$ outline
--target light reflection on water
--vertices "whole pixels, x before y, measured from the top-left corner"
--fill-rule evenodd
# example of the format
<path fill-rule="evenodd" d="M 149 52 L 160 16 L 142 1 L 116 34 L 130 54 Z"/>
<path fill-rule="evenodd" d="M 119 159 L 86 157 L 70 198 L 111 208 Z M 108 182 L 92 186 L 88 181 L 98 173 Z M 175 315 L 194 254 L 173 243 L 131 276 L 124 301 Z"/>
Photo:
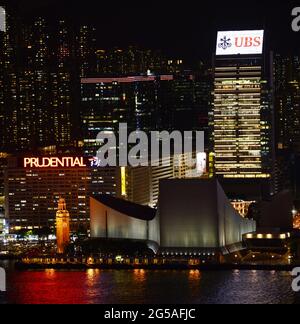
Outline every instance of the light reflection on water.
<path fill-rule="evenodd" d="M 108 270 L 102 271 L 94 269 L 84 271 L 57 271 L 53 270 L 39 271 L 26 271 L 22 272 L 8 271 L 8 291 L 5 296 L 0 297 L 0 303 L 23 303 L 27 304 L 52 303 L 76 303 L 133 304 L 191 304 L 224 303 L 228 304 L 251 303 L 300 303 L 300 295 L 292 292 L 291 286 L 292 278 L 289 272 L 259 271 L 239 271 L 201 272 L 197 270 L 185 271 L 149 271 L 141 270 L 125 271 Z"/>

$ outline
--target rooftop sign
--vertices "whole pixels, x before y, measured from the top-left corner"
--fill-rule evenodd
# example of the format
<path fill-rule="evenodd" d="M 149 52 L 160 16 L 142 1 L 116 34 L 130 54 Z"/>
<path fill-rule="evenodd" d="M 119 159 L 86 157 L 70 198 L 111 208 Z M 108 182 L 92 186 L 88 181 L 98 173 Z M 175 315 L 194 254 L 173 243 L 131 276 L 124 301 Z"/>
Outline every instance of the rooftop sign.
<path fill-rule="evenodd" d="M 58 167 L 67 168 L 86 167 L 86 165 L 83 157 L 60 157 L 62 158 L 54 157 L 33 157 L 29 158 L 24 158 L 24 168 L 60 168 Z"/>
<path fill-rule="evenodd" d="M 222 31 L 218 32 L 217 38 L 216 53 L 217 56 L 226 55 L 237 55 L 262 54 L 263 52 L 264 30 L 249 30 L 247 31 Z"/>

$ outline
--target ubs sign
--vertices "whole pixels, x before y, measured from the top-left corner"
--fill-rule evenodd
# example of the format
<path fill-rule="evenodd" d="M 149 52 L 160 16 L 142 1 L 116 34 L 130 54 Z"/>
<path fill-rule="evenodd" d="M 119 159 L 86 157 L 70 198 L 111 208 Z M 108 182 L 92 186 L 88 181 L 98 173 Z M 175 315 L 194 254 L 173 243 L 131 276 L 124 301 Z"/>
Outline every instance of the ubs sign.
<path fill-rule="evenodd" d="M 262 54 L 263 52 L 264 30 L 252 30 L 250 31 L 224 31 L 218 32 L 217 38 L 216 53 L 217 56 L 224 55 L 237 55 Z"/>

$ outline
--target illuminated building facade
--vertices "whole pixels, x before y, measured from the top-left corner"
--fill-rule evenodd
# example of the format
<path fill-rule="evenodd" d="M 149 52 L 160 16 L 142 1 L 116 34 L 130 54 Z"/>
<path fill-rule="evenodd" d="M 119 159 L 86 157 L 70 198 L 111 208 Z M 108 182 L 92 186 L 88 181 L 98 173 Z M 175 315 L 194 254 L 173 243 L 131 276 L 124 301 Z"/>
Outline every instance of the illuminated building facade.
<path fill-rule="evenodd" d="M 82 25 L 84 26 L 80 26 L 77 38 L 76 51 L 77 49 L 77 58 L 79 58 L 79 68 L 80 70 L 79 75 L 81 78 L 93 76 L 97 70 L 97 66 L 96 43 L 96 29 L 92 26 L 86 25 Z"/>
<path fill-rule="evenodd" d="M 142 130 L 147 133 L 157 130 L 166 130 L 170 131 L 174 130 L 185 131 L 200 130 L 207 131 L 208 109 L 210 102 L 210 97 L 209 76 L 198 77 L 191 75 L 168 75 L 127 76 L 123 77 L 85 78 L 81 79 L 81 127 L 83 131 L 84 150 L 84 154 L 88 156 L 94 156 L 99 148 L 99 143 L 95 140 L 100 131 L 117 132 L 119 128 L 119 123 L 127 123 L 129 132 L 138 130 Z"/>
<path fill-rule="evenodd" d="M 147 240 L 156 242 L 159 235 L 159 230 L 158 225 L 155 219 L 156 214 L 156 210 L 149 207 L 139 205 L 134 203 L 104 195 L 100 196 L 91 197 L 90 203 L 91 205 L 91 238 L 124 239 Z"/>
<path fill-rule="evenodd" d="M 293 228 L 296 229 L 300 230 L 300 213 L 296 213 L 295 217 L 294 215 L 293 224 Z"/>
<path fill-rule="evenodd" d="M 4 178 L 5 215 L 9 222 L 11 231 L 15 232 L 22 229 L 55 228 L 55 214 L 58 200 L 63 195 L 69 207 L 70 217 L 70 227 L 72 232 L 82 228 L 88 229 L 90 212 L 88 200 L 92 196 L 107 195 L 127 200 L 141 205 L 155 207 L 157 203 L 159 192 L 159 181 L 165 179 L 178 179 L 190 177 L 196 177 L 196 169 L 187 166 L 187 161 L 193 157 L 181 156 L 177 164 L 172 157 L 170 166 L 150 167 L 108 167 L 104 168 L 93 166 L 89 158 L 66 156 L 26 156 L 21 158 L 13 157 L 8 158 L 8 165 L 5 169 Z"/>
<path fill-rule="evenodd" d="M 73 145 L 75 140 L 80 139 L 79 118 L 80 94 L 80 76 L 85 77 L 95 66 L 96 58 L 92 56 L 95 48 L 94 28 L 82 26 L 74 30 L 66 20 L 61 20 L 51 23 L 43 18 L 37 17 L 29 23 L 18 18 L 18 10 L 9 9 L 6 18 L 6 32 L 0 32 L 0 139 L 0 149 L 12 152 L 10 153 L 32 151 L 44 146 L 55 145 L 62 147 L 68 147 Z M 14 15 L 9 15 L 12 10 Z"/>
<path fill-rule="evenodd" d="M 128 132 L 142 130 L 148 133 L 155 130 L 205 130 L 205 119 L 207 122 L 208 107 L 205 103 L 209 96 L 203 97 L 202 94 L 208 92 L 208 87 L 201 89 L 203 83 L 199 83 L 193 76 L 189 75 L 180 77 L 172 75 L 150 75 L 144 76 L 109 77 L 101 78 L 83 78 L 81 82 L 81 127 L 83 131 L 84 155 L 89 157 L 94 156 L 102 144 L 96 140 L 98 133 L 102 131 L 118 133 L 120 123 L 128 123 Z M 159 190 L 159 179 L 192 177 L 194 174 L 192 170 L 187 170 L 185 161 L 181 161 L 180 167 L 176 169 L 172 158 L 171 165 L 166 167 L 162 166 L 149 168 L 126 168 L 122 177 L 122 168 L 94 168 L 91 175 L 92 191 L 93 195 L 110 194 L 117 197 L 123 197 L 138 204 L 156 206 Z M 185 156 L 184 159 L 190 158 Z"/>
<path fill-rule="evenodd" d="M 141 76 L 110 78 L 94 78 L 82 79 L 81 84 L 81 123 L 83 131 L 84 149 L 84 155 L 94 156 L 99 148 L 99 144 L 96 140 L 98 133 L 102 131 L 115 132 L 119 129 L 119 123 L 128 123 L 128 131 L 139 130 L 149 131 L 161 129 L 159 114 L 160 106 L 158 100 L 158 84 L 161 82 L 167 82 L 174 79 L 172 75 L 164 76 Z"/>
<path fill-rule="evenodd" d="M 12 147 L 16 145 L 17 123 L 17 104 L 16 100 L 17 88 L 16 63 L 16 40 L 14 32 L 18 27 L 18 21 L 16 17 L 11 16 L 6 7 L 5 16 L 0 17 L 5 20 L 6 27 L 4 31 L 0 31 L 0 86 L 0 145 L 2 149 L 6 147 L 8 142 Z"/>
<path fill-rule="evenodd" d="M 240 178 L 245 179 L 270 178 L 273 173 L 274 164 L 273 109 L 272 94 L 270 90 L 271 80 L 271 73 L 268 77 L 265 64 L 269 61 L 263 53 L 263 31 L 248 31 L 244 32 L 218 32 L 217 54 L 215 58 L 214 80 L 214 137 L 215 171 L 216 175 L 225 178 Z M 222 42 L 227 34 L 230 35 L 231 46 Z"/>
<path fill-rule="evenodd" d="M 246 217 L 247 217 L 249 211 L 249 207 L 255 202 L 253 201 L 232 201 L 231 203 L 234 208 L 241 216 Z"/>
<path fill-rule="evenodd" d="M 274 58 L 275 102 L 276 143 L 277 162 L 276 175 L 276 185 L 280 190 L 290 189 L 299 200 L 300 195 L 300 175 L 299 170 L 300 162 L 300 57 L 287 55 L 276 54 Z"/>
<path fill-rule="evenodd" d="M 183 155 L 171 157 L 169 165 L 163 165 L 164 160 L 160 160 L 160 166 L 142 167 L 131 167 L 121 168 L 121 181 L 117 187 L 121 189 L 121 197 L 129 201 L 142 205 L 147 205 L 151 207 L 156 207 L 158 202 L 160 181 L 168 179 L 179 179 L 198 178 L 200 177 L 199 172 L 194 162 L 193 154 L 181 154 Z"/>
<path fill-rule="evenodd" d="M 24 25 L 18 18 L 9 16 L 5 46 L 6 60 L 6 68 L 4 75 L 7 85 L 5 96 L 6 109 L 5 121 L 8 129 L 4 134 L 0 134 L 2 138 L 2 147 L 13 152 L 30 150 L 38 147 L 56 143 L 62 146 L 70 144 L 71 124 L 71 118 L 70 107 L 72 103 L 70 92 L 72 88 L 70 76 L 66 71 L 63 59 L 58 52 L 62 47 L 54 42 L 45 20 L 41 18 L 35 19 L 31 26 Z M 66 30 L 61 23 L 57 33 L 52 34 L 62 36 L 57 38 L 58 43 L 64 42 Z M 65 44 L 65 55 L 68 49 Z"/>
<path fill-rule="evenodd" d="M 58 202 L 58 209 L 56 213 L 56 230 L 57 248 L 57 252 L 58 254 L 62 254 L 64 253 L 67 246 L 70 242 L 70 215 L 66 207 L 66 203 L 64 199 L 60 198 Z"/>
<path fill-rule="evenodd" d="M 300 153 L 300 56 L 284 56 L 277 53 L 274 58 L 274 68 L 275 90 L 275 98 L 276 144 L 278 150 L 289 150 Z"/>
<path fill-rule="evenodd" d="M 11 231 L 13 232 L 24 229 L 50 228 L 55 229 L 55 216 L 59 199 L 63 196 L 69 208 L 70 216 L 70 227 L 72 231 L 76 231 L 80 227 L 89 229 L 89 200 L 90 172 L 88 167 L 80 164 L 73 166 L 69 164 L 59 165 L 55 164 L 49 167 L 29 166 L 24 164 L 26 158 L 10 158 L 8 161 L 8 167 L 5 172 L 5 215 L 9 222 Z"/>
<path fill-rule="evenodd" d="M 124 239 L 154 241 L 159 247 L 159 253 L 170 256 L 185 256 L 193 254 L 204 256 L 214 256 L 218 254 L 226 254 L 230 251 L 235 251 L 241 249 L 242 236 L 247 233 L 252 233 L 257 229 L 254 221 L 242 218 L 233 208 L 216 179 L 194 179 L 190 180 L 162 180 L 158 208 L 157 210 L 107 196 L 91 197 L 91 238 Z"/>

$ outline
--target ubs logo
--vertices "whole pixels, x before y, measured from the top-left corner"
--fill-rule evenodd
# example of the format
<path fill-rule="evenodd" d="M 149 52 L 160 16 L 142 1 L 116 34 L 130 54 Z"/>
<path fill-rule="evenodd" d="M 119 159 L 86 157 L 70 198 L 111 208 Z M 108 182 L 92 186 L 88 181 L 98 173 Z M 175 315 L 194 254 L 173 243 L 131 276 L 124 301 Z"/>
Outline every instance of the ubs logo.
<path fill-rule="evenodd" d="M 226 50 L 226 49 L 231 47 L 232 46 L 231 39 L 226 37 L 225 35 L 220 41 L 219 45 L 218 46 L 218 47 L 224 49 L 222 50 Z"/>
<path fill-rule="evenodd" d="M 237 55 L 262 54 L 263 50 L 264 30 L 242 30 L 240 31 L 224 31 L 218 32 L 216 46 L 216 55 Z"/>

